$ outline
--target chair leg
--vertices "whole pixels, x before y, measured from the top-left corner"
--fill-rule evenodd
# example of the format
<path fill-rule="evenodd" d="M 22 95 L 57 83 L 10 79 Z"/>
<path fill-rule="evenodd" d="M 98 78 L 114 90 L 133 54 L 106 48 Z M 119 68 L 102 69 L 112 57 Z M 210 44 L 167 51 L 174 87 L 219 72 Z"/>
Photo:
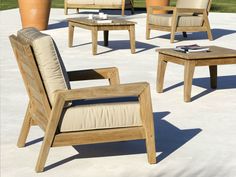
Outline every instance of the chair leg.
<path fill-rule="evenodd" d="M 45 135 L 42 146 L 41 147 L 39 155 L 36 166 L 35 171 L 38 172 L 43 172 L 44 168 L 49 152 L 53 139 L 53 137 L 55 136 L 51 135 L 45 133 Z"/>
<path fill-rule="evenodd" d="M 28 106 L 25 116 L 23 124 L 21 130 L 18 140 L 17 145 L 19 148 L 22 147 L 24 147 L 26 142 L 27 137 L 31 126 L 31 118 L 32 120 L 30 113 L 30 104 L 29 102 Z"/>
<path fill-rule="evenodd" d="M 131 8 L 131 13 L 133 16 L 134 12 L 134 5 L 133 0 L 130 0 Z"/>
<path fill-rule="evenodd" d="M 187 33 L 185 32 L 183 32 L 183 37 L 187 38 Z"/>
<path fill-rule="evenodd" d="M 147 151 L 148 161 L 150 164 L 155 164 L 156 162 L 156 154 L 155 139 L 155 135 L 153 118 L 153 114 L 151 102 L 150 88 L 149 84 L 144 90 L 140 96 L 141 113 L 142 117 L 143 125 L 145 130 L 146 138 L 146 147 Z"/>
<path fill-rule="evenodd" d="M 173 43 L 174 43 L 175 37 L 175 31 L 171 31 L 171 37 L 170 42 Z"/>
<path fill-rule="evenodd" d="M 76 9 L 77 13 L 79 13 L 79 8 Z"/>
<path fill-rule="evenodd" d="M 212 33 L 210 28 L 208 28 L 207 31 L 208 38 L 211 42 L 213 40 Z"/>
<path fill-rule="evenodd" d="M 133 5 L 131 8 L 131 14 L 134 15 L 135 13 Z"/>
<path fill-rule="evenodd" d="M 206 12 L 204 12 L 203 15 L 204 20 L 204 24 L 207 30 L 208 39 L 211 41 L 213 40 L 211 29 L 209 20 Z"/>
<path fill-rule="evenodd" d="M 44 138 L 40 151 L 37 162 L 35 170 L 37 172 L 41 172 L 45 169 L 44 168 L 49 152 L 50 148 L 52 144 L 53 140 L 55 136 L 56 128 L 57 128 L 58 120 L 54 121 L 53 118 L 52 118 L 47 127 Z"/>
<path fill-rule="evenodd" d="M 125 1 L 123 0 L 121 10 L 122 8 L 122 12 L 121 15 L 124 16 L 125 14 Z"/>
<path fill-rule="evenodd" d="M 146 30 L 146 40 L 149 40 L 150 38 L 150 33 L 151 29 L 149 27 L 147 23 Z"/>
<path fill-rule="evenodd" d="M 66 6 L 64 9 L 64 15 L 67 15 L 68 13 L 68 8 Z"/>
<path fill-rule="evenodd" d="M 52 110 L 47 127 L 45 133 L 44 139 L 42 144 L 37 162 L 35 170 L 37 172 L 42 172 L 44 168 L 49 152 L 51 146 L 53 142 L 58 124 L 63 108 L 65 103 L 63 99 L 61 99 L 55 98 L 58 100 L 57 103 Z"/>

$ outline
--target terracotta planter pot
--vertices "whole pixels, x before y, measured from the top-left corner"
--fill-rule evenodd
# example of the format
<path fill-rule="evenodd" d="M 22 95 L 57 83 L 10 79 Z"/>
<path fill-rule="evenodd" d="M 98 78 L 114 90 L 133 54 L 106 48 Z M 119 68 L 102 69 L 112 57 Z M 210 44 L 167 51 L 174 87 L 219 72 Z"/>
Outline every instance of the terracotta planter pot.
<path fill-rule="evenodd" d="M 168 6 L 170 1 L 171 0 L 146 0 L 146 8 L 148 8 L 150 6 Z M 166 13 L 166 11 L 162 10 L 157 10 L 153 12 L 156 14 L 162 14 Z"/>
<path fill-rule="evenodd" d="M 43 30 L 47 29 L 48 25 L 49 13 L 50 15 L 51 0 L 18 0 L 19 8 L 21 17 L 22 25 L 23 28 L 28 27 L 34 27 L 38 29 L 39 30 Z"/>

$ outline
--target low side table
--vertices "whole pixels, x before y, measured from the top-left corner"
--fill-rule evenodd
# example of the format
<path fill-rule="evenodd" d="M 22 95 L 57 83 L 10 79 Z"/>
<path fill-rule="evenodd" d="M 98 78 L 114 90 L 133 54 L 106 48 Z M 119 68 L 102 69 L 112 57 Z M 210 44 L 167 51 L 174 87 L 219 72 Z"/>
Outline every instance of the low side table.
<path fill-rule="evenodd" d="M 69 47 L 72 47 L 73 41 L 74 27 L 79 27 L 85 29 L 90 30 L 92 34 L 92 54 L 95 55 L 97 54 L 97 41 L 98 31 L 103 31 L 104 33 L 104 46 L 108 46 L 108 39 L 109 31 L 112 30 L 127 30 L 129 31 L 130 41 L 131 53 L 134 54 L 135 52 L 135 22 L 125 20 L 121 19 L 111 19 L 112 21 L 112 23 L 97 23 L 96 20 L 92 20 L 85 17 L 80 17 L 78 18 L 70 18 L 68 19 L 69 29 L 68 33 L 69 35 L 68 43 Z"/>
<path fill-rule="evenodd" d="M 192 81 L 195 68 L 195 66 L 209 66 L 210 75 L 211 83 L 211 88 L 216 89 L 217 87 L 217 65 L 232 64 L 236 64 L 236 50 L 215 46 L 207 46 L 211 49 L 210 50 L 209 52 L 205 52 L 185 53 L 176 51 L 172 49 L 156 49 L 159 53 L 158 65 L 157 70 L 157 81 L 156 86 L 158 94 L 159 93 L 163 92 L 163 87 L 165 70 L 166 68 L 167 62 L 172 62 L 177 64 L 184 65 L 184 101 L 186 102 L 190 102 L 191 100 L 191 95 Z M 235 70 L 236 72 L 236 67 Z"/>

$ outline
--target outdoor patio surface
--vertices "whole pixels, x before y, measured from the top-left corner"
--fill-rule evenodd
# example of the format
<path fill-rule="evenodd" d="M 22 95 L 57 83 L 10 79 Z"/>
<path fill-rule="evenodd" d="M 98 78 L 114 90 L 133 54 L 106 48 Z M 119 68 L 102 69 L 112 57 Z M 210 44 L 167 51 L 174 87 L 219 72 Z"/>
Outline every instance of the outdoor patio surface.
<path fill-rule="evenodd" d="M 0 67 L 1 141 L 1 177 L 73 177 L 77 176 L 82 177 L 236 177 L 236 65 L 224 65 L 218 67 L 218 90 L 211 90 L 209 84 L 209 72 L 208 67 L 197 67 L 195 70 L 192 91 L 192 102 L 186 104 L 183 100 L 183 66 L 169 63 L 166 71 L 164 87 L 164 93 L 160 94 L 156 93 L 156 69 L 158 55 L 155 50 L 160 47 L 172 47 L 185 44 L 216 45 L 236 49 L 236 14 L 222 13 L 213 13 L 209 14 L 214 41 L 208 41 L 206 33 L 197 33 L 189 34 L 187 40 L 178 34 L 176 38 L 179 42 L 170 45 L 168 32 L 151 31 L 151 40 L 145 40 L 145 31 L 146 13 L 142 12 L 124 17 L 136 22 L 136 54 L 131 54 L 129 46 L 129 37 L 127 31 L 111 31 L 109 35 L 109 47 L 103 47 L 103 33 L 99 33 L 98 56 L 91 55 L 91 35 L 89 31 L 76 28 L 74 38 L 74 47 L 68 49 L 68 31 L 66 18 L 79 16 L 72 10 L 68 12 L 72 15 L 64 16 L 63 9 L 51 9 L 49 29 L 44 32 L 53 37 L 59 48 L 67 70 L 74 70 L 90 68 L 100 68 L 114 66 L 119 68 L 121 83 L 145 81 L 150 83 L 156 135 L 157 164 L 153 165 L 148 164 L 144 141 L 134 141 L 69 147 L 51 148 L 46 165 L 45 172 L 36 174 L 34 170 L 42 141 L 43 133 L 40 128 L 34 127 L 30 130 L 26 148 L 17 148 L 16 144 L 27 105 L 28 99 L 18 67 L 9 42 L 8 36 L 17 32 L 21 27 L 20 17 L 17 8 L 12 10 L 0 11 Z M 83 87 L 108 84 L 104 81 L 82 82 L 73 85 L 73 87 Z M 121 11 L 103 11 L 106 13 L 119 15 Z M 88 16 L 89 13 L 98 11 L 84 11 L 80 16 Z"/>

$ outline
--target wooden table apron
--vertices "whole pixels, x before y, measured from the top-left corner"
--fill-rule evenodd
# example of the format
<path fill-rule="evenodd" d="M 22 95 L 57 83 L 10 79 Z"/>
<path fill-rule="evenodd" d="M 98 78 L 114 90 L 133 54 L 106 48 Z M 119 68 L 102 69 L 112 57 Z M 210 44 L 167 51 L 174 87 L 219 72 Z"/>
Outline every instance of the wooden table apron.
<path fill-rule="evenodd" d="M 208 58 L 202 59 L 185 59 L 178 57 L 165 54 L 159 53 L 158 65 L 157 72 L 157 86 L 156 84 L 157 92 L 159 93 L 163 92 L 163 87 L 165 70 L 166 68 L 167 62 L 172 62 L 177 64 L 184 65 L 184 101 L 186 102 L 190 102 L 191 100 L 191 95 L 192 81 L 195 68 L 195 66 L 209 66 L 211 84 L 211 88 L 216 89 L 217 87 L 217 65 L 232 64 L 236 64 L 236 57 L 222 57 L 216 58 L 218 57 L 206 59 Z"/>
<path fill-rule="evenodd" d="M 128 30 L 129 32 L 130 42 L 131 52 L 132 54 L 135 53 L 135 24 L 131 24 L 125 25 L 126 24 L 118 25 L 96 25 L 88 25 L 77 22 L 73 22 L 69 21 L 69 34 L 68 46 L 71 47 L 72 47 L 73 43 L 74 27 L 79 27 L 84 29 L 91 30 L 92 36 L 92 51 L 93 55 L 96 55 L 97 53 L 97 41 L 98 31 L 104 31 L 104 46 L 108 46 L 108 41 L 109 31 L 112 30 Z"/>

